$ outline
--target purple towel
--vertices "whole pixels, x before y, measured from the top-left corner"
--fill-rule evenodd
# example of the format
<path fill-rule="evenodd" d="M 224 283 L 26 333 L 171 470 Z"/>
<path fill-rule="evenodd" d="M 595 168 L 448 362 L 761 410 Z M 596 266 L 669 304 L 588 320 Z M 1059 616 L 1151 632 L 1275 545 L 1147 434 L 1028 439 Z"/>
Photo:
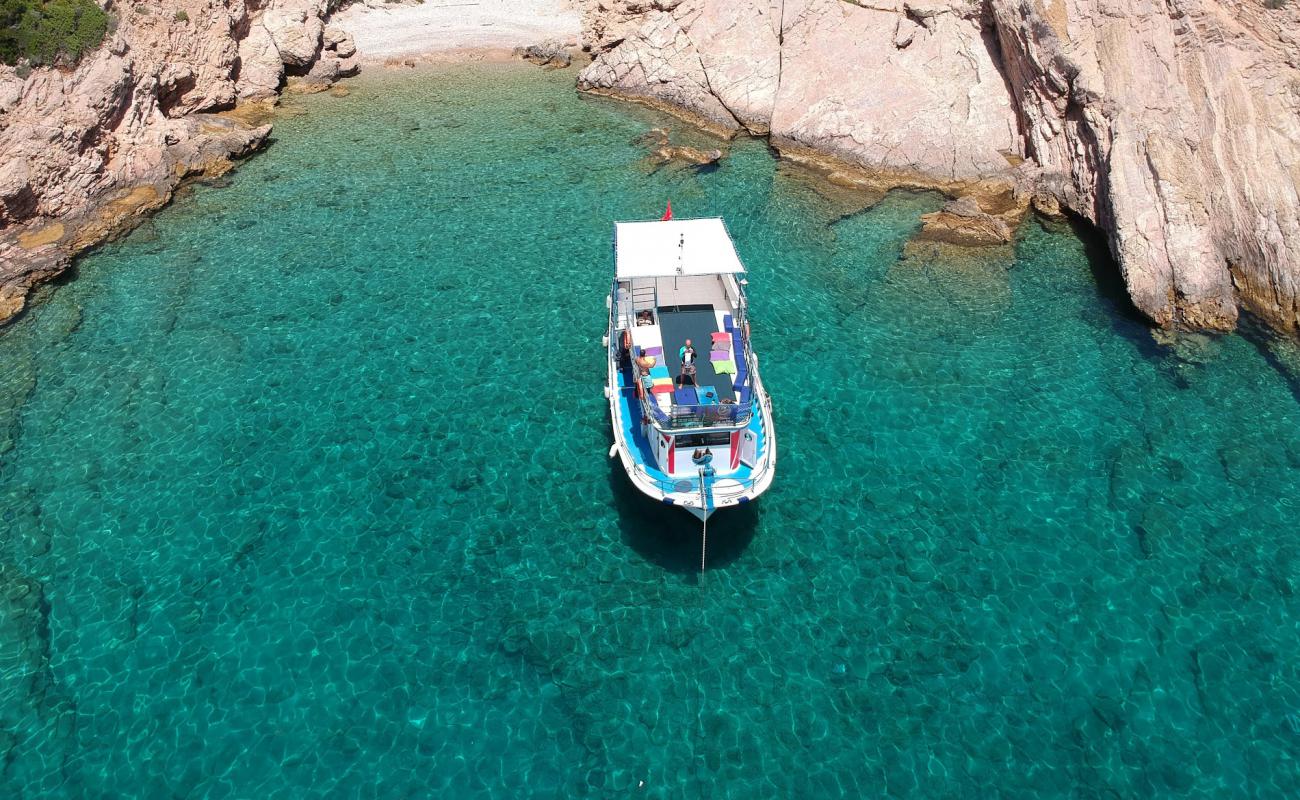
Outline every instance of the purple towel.
<path fill-rule="evenodd" d="M 645 348 L 644 353 L 650 356 L 662 356 L 663 352 L 663 348 L 657 346 L 655 347 Z"/>
<path fill-rule="evenodd" d="M 731 360 L 731 354 L 726 351 L 710 351 L 710 362 L 729 361 Z"/>

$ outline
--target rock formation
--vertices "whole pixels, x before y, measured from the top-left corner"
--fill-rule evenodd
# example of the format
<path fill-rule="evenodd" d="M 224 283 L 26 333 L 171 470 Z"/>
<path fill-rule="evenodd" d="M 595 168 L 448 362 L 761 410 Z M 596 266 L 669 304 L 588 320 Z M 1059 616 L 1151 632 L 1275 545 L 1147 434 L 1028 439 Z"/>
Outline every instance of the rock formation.
<path fill-rule="evenodd" d="M 705 150 L 689 146 L 671 143 L 670 130 L 664 128 L 655 128 L 638 138 L 638 142 L 647 146 L 650 150 L 648 160 L 654 168 L 674 162 L 680 162 L 689 166 L 702 167 L 717 164 L 725 155 L 721 149 L 715 148 Z"/>
<path fill-rule="evenodd" d="M 862 170 L 871 184 L 938 188 L 953 196 L 988 196 L 1000 186 L 1012 186 L 1019 206 L 1066 207 L 1105 229 L 1135 305 L 1161 326 L 1230 329 L 1243 306 L 1284 330 L 1300 330 L 1300 45 L 1300 4 L 1242 0 L 860 0 L 591 0 L 585 16 L 584 46 L 596 56 L 579 78 L 580 87 L 673 109 L 716 130 L 767 134 L 784 155 Z M 998 227 L 968 205 L 946 210 L 928 226 L 936 237 L 940 228 L 984 226 L 974 237 L 1000 238 Z"/>
<path fill-rule="evenodd" d="M 325 26 L 327 0 L 161 0 L 148 4 L 114 6 L 119 24 L 106 42 L 73 70 L 0 68 L 0 323 L 22 311 L 29 288 L 65 270 L 74 254 L 127 228 L 142 214 L 164 204 L 181 181 L 190 176 L 219 174 L 263 143 L 271 130 L 264 116 L 236 106 L 238 101 L 274 99 L 287 72 L 321 84 L 355 70 L 350 36 Z"/>

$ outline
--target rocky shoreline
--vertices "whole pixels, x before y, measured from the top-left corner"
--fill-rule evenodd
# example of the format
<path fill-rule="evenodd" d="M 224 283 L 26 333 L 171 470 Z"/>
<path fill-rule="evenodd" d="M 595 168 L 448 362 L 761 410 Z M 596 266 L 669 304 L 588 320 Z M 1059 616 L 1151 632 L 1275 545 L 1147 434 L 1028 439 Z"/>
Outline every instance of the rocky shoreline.
<path fill-rule="evenodd" d="M 165 205 L 185 180 L 223 175 L 238 160 L 264 146 L 271 131 L 269 110 L 282 90 L 317 91 L 358 70 L 351 36 L 328 25 L 328 0 L 236 0 L 216 5 L 204 0 L 168 0 L 151 6 L 108 6 L 119 22 L 107 41 L 74 69 L 0 67 L 0 324 L 21 313 L 31 289 L 67 270 L 76 254 L 131 229 L 152 211 Z"/>
<path fill-rule="evenodd" d="M 1245 308 L 1283 332 L 1300 332 L 1300 172 L 1300 6 L 1254 0 L 1174 0 L 1166 4 L 1107 0 L 691 0 L 602 0 L 588 5 L 583 38 L 594 59 L 578 79 L 584 90 L 682 110 L 714 130 L 767 136 L 781 154 L 826 165 L 827 174 L 872 185 L 939 189 L 959 202 L 926 220 L 926 237 L 957 243 L 993 243 L 1015 219 L 1002 188 L 1009 187 L 1015 209 L 1069 210 L 1105 231 L 1134 304 L 1158 326 L 1230 331 Z"/>
<path fill-rule="evenodd" d="M 1267 7 L 1258 0 L 1174 0 L 1172 6 L 1102 0 L 786 0 L 585 0 L 580 43 L 593 59 L 577 78 L 580 90 L 652 106 L 725 138 L 741 131 L 767 138 L 781 156 L 814 169 L 835 184 L 881 193 L 892 188 L 933 189 L 953 199 L 942 211 L 925 216 L 920 239 L 966 246 L 1005 245 L 1028 210 L 1075 214 L 1105 231 L 1133 303 L 1155 324 L 1168 328 L 1231 331 L 1244 308 L 1285 333 L 1300 331 L 1300 140 L 1300 4 Z M 130 229 L 190 178 L 218 176 L 268 141 L 270 107 L 282 90 L 319 91 L 371 61 L 424 44 L 420 57 L 464 58 L 472 45 L 499 47 L 526 32 L 569 30 L 569 0 L 533 0 L 522 17 L 497 0 L 468 11 L 431 5 L 375 11 L 354 6 L 341 16 L 359 26 L 358 42 L 331 23 L 332 0 L 164 0 L 158 8 L 105 3 L 120 21 L 107 42 L 74 70 L 0 68 L 0 325 L 22 312 L 30 289 L 66 270 L 75 254 Z"/>

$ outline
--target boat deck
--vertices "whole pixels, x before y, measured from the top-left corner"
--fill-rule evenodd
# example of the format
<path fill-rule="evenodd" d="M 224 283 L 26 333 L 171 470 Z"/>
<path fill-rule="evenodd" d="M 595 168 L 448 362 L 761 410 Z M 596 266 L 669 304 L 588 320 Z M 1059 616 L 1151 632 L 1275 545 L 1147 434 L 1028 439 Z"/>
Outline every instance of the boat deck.
<path fill-rule="evenodd" d="M 659 307 L 658 311 L 660 332 L 664 343 L 663 359 L 674 378 L 680 374 L 682 365 L 677 353 L 687 339 L 691 339 L 696 352 L 697 384 L 702 387 L 712 386 L 716 389 L 719 400 L 736 399 L 736 394 L 733 388 L 734 375 L 716 373 L 709 358 L 711 334 L 722 330 L 717 311 L 711 306 L 683 306 L 672 308 Z"/>
<path fill-rule="evenodd" d="M 640 424 L 641 406 L 635 390 L 630 367 L 624 365 L 617 371 L 619 408 L 624 438 L 628 445 L 632 456 L 642 469 L 666 491 L 687 492 L 692 491 L 692 483 L 688 477 L 670 475 L 657 467 L 653 449 Z M 743 482 L 750 481 L 754 470 L 740 463 L 735 470 L 727 469 L 725 465 L 714 463 L 718 478 L 729 478 Z M 758 436 L 758 457 L 762 457 L 767 447 L 760 413 L 754 413 L 747 428 Z"/>

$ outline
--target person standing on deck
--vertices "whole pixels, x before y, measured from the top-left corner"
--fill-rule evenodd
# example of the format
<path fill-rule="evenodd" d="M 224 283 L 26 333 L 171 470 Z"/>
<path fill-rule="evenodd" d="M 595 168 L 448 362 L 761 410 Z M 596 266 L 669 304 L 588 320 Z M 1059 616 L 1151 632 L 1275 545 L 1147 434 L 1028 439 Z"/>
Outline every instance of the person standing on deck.
<path fill-rule="evenodd" d="M 680 362 L 684 365 L 688 363 L 693 363 L 695 356 L 695 350 L 690 339 L 686 339 L 684 345 L 679 350 L 678 356 Z"/>
<path fill-rule="evenodd" d="M 681 363 L 681 373 L 678 380 L 678 385 L 682 386 L 691 385 L 698 385 L 696 381 L 695 351 L 693 347 L 690 339 L 686 339 L 685 343 L 679 350 L 679 359 Z"/>

